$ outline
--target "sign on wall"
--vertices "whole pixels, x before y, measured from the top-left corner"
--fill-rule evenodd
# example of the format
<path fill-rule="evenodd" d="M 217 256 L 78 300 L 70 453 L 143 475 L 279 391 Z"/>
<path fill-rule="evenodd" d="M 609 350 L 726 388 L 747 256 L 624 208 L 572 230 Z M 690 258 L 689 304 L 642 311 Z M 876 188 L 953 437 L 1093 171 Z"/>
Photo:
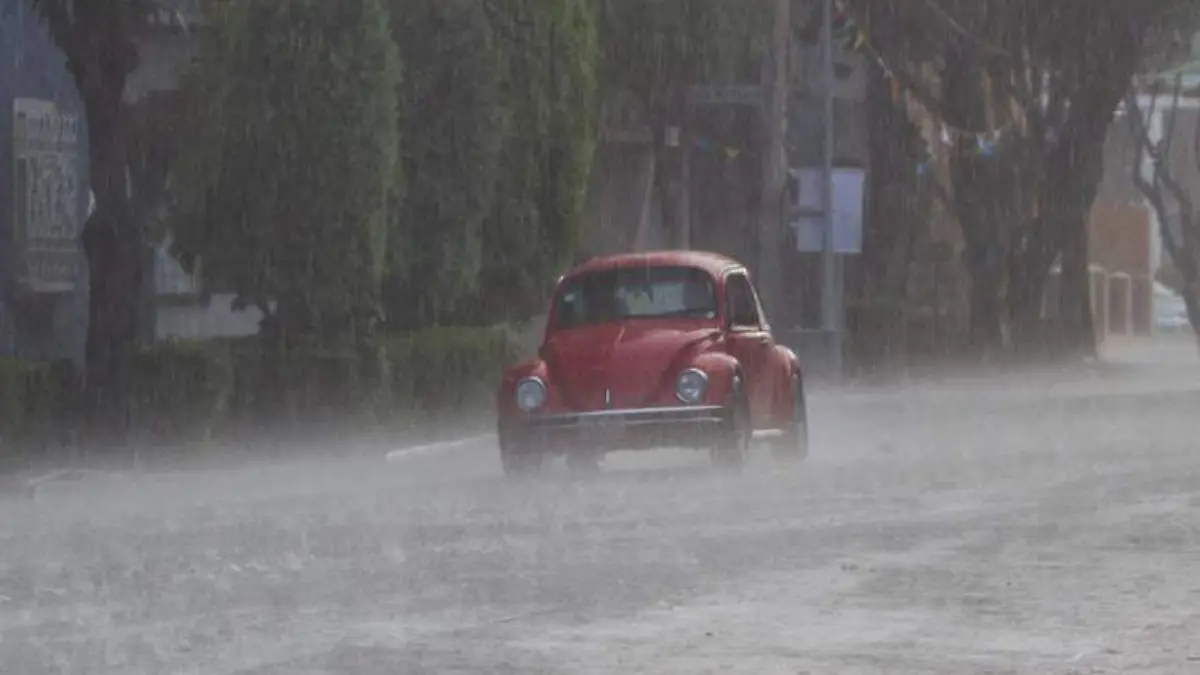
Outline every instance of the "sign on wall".
<path fill-rule="evenodd" d="M 832 190 L 833 250 L 841 254 L 861 254 L 863 241 L 865 171 L 857 168 L 834 168 L 832 175 Z M 796 232 L 797 250 L 801 252 L 821 252 L 825 249 L 826 229 L 823 202 L 823 169 L 807 167 L 789 170 L 793 193 L 792 215 L 792 225 Z"/>
<path fill-rule="evenodd" d="M 74 289 L 81 261 L 77 242 L 81 223 L 79 191 L 80 187 L 79 163 L 80 155 L 79 121 L 75 116 L 62 113 L 53 102 L 19 98 L 13 102 L 14 219 L 18 266 L 17 282 L 36 292 L 66 292 Z"/>
<path fill-rule="evenodd" d="M 688 92 L 688 102 L 693 105 L 725 105 L 748 106 L 762 106 L 765 100 L 764 88 L 760 85 L 750 84 L 734 84 L 732 85 L 701 85 L 691 87 Z"/>

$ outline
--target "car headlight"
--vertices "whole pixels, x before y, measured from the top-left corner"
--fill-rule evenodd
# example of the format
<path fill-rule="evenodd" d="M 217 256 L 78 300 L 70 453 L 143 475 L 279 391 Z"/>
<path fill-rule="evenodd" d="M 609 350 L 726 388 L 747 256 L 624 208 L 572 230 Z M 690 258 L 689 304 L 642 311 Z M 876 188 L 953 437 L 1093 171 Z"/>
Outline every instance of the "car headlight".
<path fill-rule="evenodd" d="M 693 368 L 689 368 L 680 373 L 677 379 L 675 390 L 677 398 L 685 404 L 692 405 L 699 403 L 703 400 L 707 387 L 708 379 L 704 372 Z"/>
<path fill-rule="evenodd" d="M 539 378 L 531 377 L 523 380 L 517 385 L 515 393 L 516 403 L 519 409 L 525 412 L 531 412 L 538 409 L 545 403 L 546 397 L 546 388 L 543 382 Z"/>

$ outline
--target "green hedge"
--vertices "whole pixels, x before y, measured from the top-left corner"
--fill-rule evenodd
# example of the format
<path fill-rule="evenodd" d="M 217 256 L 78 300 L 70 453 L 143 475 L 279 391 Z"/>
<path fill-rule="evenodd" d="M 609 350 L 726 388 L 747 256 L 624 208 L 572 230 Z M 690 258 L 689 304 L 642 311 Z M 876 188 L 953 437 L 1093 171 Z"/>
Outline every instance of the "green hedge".
<path fill-rule="evenodd" d="M 213 434 L 224 421 L 233 390 L 233 370 L 228 350 L 220 343 L 167 341 L 139 349 L 133 362 L 130 424 L 137 434 L 158 441 L 204 440 Z"/>
<path fill-rule="evenodd" d="M 301 343 L 292 345 L 287 353 L 266 352 L 258 338 L 229 339 L 202 343 L 170 342 L 157 344 L 139 354 L 133 425 L 159 439 L 197 439 L 214 435 L 243 437 L 282 428 L 364 429 L 375 423 L 393 424 L 399 421 L 490 404 L 502 369 L 522 356 L 520 335 L 508 326 L 485 327 L 439 327 L 386 335 L 380 347 L 386 364 L 367 363 L 362 354 L 323 349 Z M 386 375 L 388 387 L 380 387 L 373 377 L 381 371 Z"/>
<path fill-rule="evenodd" d="M 270 409 L 282 410 L 285 421 L 293 425 L 309 425 L 356 428 L 373 424 L 386 401 L 386 387 L 379 372 L 387 366 L 375 354 L 368 357 L 351 346 L 338 349 L 298 343 L 282 354 L 263 353 L 261 381 L 251 384 L 256 396 Z"/>
<path fill-rule="evenodd" d="M 43 444 L 50 441 L 58 417 L 68 412 L 72 398 L 73 370 L 69 362 L 33 362 L 0 358 L 0 455 L 9 454 L 27 449 L 32 445 Z"/>
<path fill-rule="evenodd" d="M 386 347 L 392 383 L 394 404 L 400 408 L 421 412 L 433 412 L 491 403 L 503 367 L 515 362 L 521 355 L 519 335 L 508 326 L 490 327 L 438 327 L 389 336 Z"/>
<path fill-rule="evenodd" d="M 166 341 L 139 349 L 133 360 L 129 421 L 134 437 L 156 445 L 201 442 L 211 439 L 251 438 L 285 429 L 343 431 L 347 429 L 367 430 L 372 423 L 389 425 L 491 404 L 502 369 L 522 356 L 520 335 L 510 327 L 441 327 L 387 335 L 380 346 L 386 363 L 370 362 L 361 354 L 337 352 L 296 345 L 286 354 L 266 352 L 257 337 L 200 342 Z M 51 441 L 55 429 L 71 427 L 75 379 L 69 365 L 0 360 L 0 455 Z"/>

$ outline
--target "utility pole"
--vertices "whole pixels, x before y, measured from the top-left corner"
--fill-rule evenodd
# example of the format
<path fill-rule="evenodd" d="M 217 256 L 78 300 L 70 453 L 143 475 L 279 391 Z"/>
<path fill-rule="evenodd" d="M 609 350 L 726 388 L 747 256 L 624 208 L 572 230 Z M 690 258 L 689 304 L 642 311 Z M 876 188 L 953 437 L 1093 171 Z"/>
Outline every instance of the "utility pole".
<path fill-rule="evenodd" d="M 823 0 L 822 55 L 823 67 L 823 133 L 824 137 L 822 195 L 824 226 L 824 245 L 822 253 L 822 331 L 826 334 L 830 347 L 830 370 L 834 380 L 840 379 L 842 372 L 842 293 L 838 255 L 834 247 L 833 168 L 835 145 L 834 111 L 835 80 L 834 76 L 832 23 L 833 17 L 833 0 Z"/>
<path fill-rule="evenodd" d="M 763 295 L 762 299 L 769 319 L 781 315 L 782 297 L 781 253 L 785 223 L 784 198 L 787 172 L 785 149 L 789 95 L 789 83 L 788 70 L 791 41 L 791 0 L 775 0 L 772 39 L 769 62 L 764 70 L 764 89 L 766 104 L 763 115 L 766 128 L 766 150 L 763 155 L 763 183 L 758 224 L 758 285 Z"/>

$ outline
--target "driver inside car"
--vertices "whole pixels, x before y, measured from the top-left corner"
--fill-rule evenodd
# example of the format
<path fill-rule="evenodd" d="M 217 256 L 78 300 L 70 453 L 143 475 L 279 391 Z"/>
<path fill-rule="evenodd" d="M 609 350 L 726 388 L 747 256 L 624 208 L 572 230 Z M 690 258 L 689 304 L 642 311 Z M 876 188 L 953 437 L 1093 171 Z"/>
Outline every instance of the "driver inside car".
<path fill-rule="evenodd" d="M 645 287 L 638 285 L 625 292 L 621 299 L 626 307 L 626 316 L 644 316 L 653 314 L 654 306 L 652 297 L 650 293 Z"/>

